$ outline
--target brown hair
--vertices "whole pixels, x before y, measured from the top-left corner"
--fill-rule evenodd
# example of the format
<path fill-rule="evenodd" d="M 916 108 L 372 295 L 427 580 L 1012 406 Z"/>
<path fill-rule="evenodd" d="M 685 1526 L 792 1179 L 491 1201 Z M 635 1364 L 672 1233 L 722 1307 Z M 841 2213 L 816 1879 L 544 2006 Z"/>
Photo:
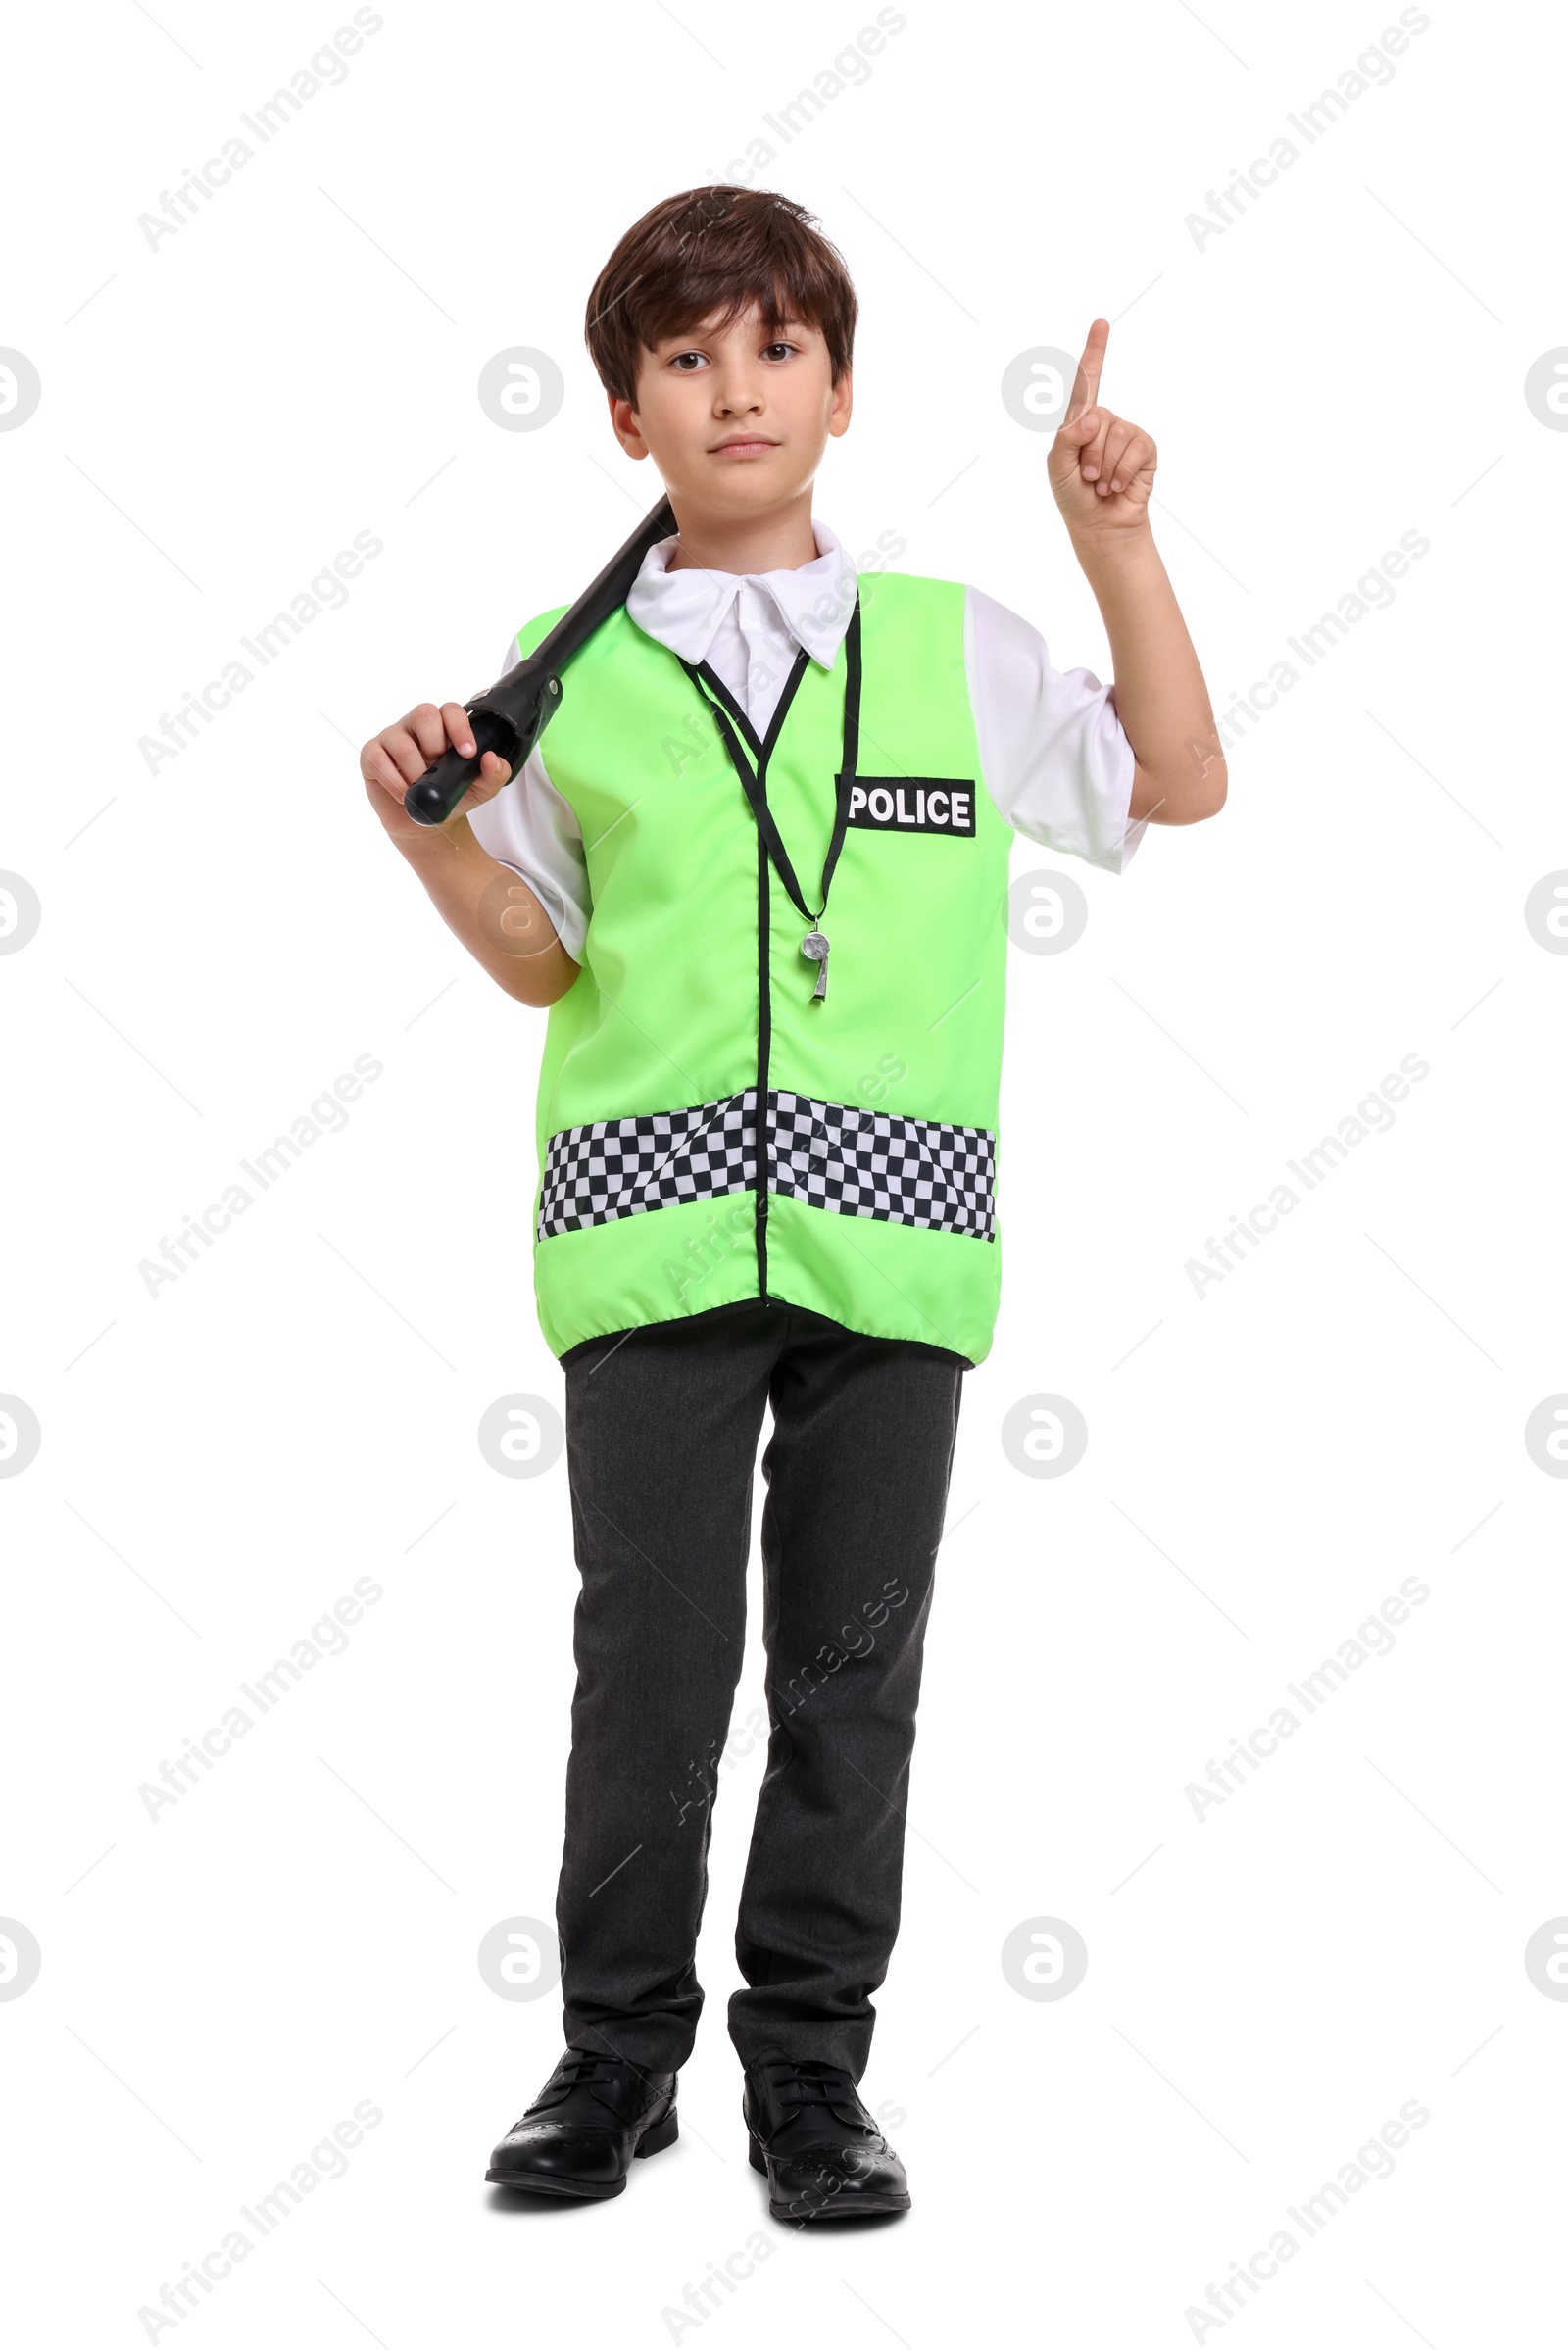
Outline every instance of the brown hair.
<path fill-rule="evenodd" d="M 790 199 L 768 191 L 721 184 L 685 191 L 655 206 L 624 233 L 596 280 L 587 308 L 584 339 L 606 391 L 634 403 L 641 353 L 664 337 L 681 333 L 712 315 L 725 326 L 755 303 L 767 329 L 778 330 L 792 318 L 816 327 L 826 342 L 835 385 L 851 367 L 858 302 L 843 258 L 816 228 L 814 217 Z"/>

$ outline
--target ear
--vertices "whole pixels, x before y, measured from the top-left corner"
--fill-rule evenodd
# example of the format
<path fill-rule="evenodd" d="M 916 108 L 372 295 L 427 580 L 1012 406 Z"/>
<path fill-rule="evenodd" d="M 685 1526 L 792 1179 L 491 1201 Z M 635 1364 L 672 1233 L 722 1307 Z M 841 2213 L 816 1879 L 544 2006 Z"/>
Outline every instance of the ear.
<path fill-rule="evenodd" d="M 651 454 L 639 428 L 636 412 L 631 402 L 612 393 L 607 395 L 612 426 L 620 445 L 627 454 L 639 460 Z"/>
<path fill-rule="evenodd" d="M 847 429 L 851 419 L 853 405 L 853 375 L 847 369 L 833 388 L 829 416 L 829 432 L 834 437 L 841 436 Z"/>

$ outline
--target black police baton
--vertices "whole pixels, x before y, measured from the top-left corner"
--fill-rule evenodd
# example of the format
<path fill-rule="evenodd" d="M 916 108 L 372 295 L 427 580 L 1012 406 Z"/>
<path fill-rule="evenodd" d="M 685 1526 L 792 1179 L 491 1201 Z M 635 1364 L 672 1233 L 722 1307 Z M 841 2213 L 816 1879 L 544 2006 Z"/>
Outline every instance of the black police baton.
<path fill-rule="evenodd" d="M 484 753 L 494 751 L 508 763 L 515 779 L 561 703 L 564 693 L 559 673 L 611 614 L 623 604 L 651 546 L 675 530 L 675 518 L 667 497 L 662 497 L 630 537 L 527 658 L 496 684 L 465 706 L 470 718 L 475 754 L 466 758 L 450 747 L 405 795 L 404 809 L 413 820 L 433 828 L 448 819 L 479 773 Z"/>

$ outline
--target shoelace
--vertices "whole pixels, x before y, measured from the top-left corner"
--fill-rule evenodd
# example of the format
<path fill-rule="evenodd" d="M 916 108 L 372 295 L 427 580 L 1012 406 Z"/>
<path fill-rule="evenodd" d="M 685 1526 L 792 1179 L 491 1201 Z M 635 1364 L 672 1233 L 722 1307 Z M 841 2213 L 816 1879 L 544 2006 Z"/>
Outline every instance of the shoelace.
<path fill-rule="evenodd" d="M 859 2099 L 851 2077 L 845 2069 L 831 2066 L 822 2060 L 800 2060 L 776 2059 L 763 2064 L 763 2077 L 780 2101 L 791 2105 L 786 2122 L 809 2105 L 859 2107 Z M 857 2127 L 865 2128 L 868 2124 L 858 2122 Z"/>
<path fill-rule="evenodd" d="M 636 2073 L 636 2069 L 626 2061 L 585 2051 L 568 2050 L 552 2077 L 551 2085 L 573 2087 L 598 2083 L 618 2083 L 627 2070 Z"/>
<path fill-rule="evenodd" d="M 619 2111 L 618 2098 L 626 2093 L 628 2074 L 646 2090 L 646 2076 L 630 2061 L 573 2048 L 568 2050 L 528 2111 L 532 2113 L 548 2101 L 552 2106 L 558 2101 L 553 2093 L 559 2090 L 568 2095 L 586 2086 L 591 2092 L 602 2086 L 617 2094 L 598 2101 L 612 2113 Z"/>

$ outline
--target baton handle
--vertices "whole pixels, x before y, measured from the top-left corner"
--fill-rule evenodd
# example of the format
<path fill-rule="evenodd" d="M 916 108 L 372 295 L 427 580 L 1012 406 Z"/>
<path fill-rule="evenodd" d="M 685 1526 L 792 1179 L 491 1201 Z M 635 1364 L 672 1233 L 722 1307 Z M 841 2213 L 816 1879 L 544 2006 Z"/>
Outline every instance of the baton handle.
<path fill-rule="evenodd" d="M 466 707 L 476 752 L 467 758 L 450 747 L 405 794 L 404 807 L 411 818 L 423 825 L 435 827 L 448 819 L 480 773 L 483 756 L 489 751 L 500 755 L 516 777 L 543 730 L 546 712 L 536 712 L 537 721 L 532 726 L 487 705 L 485 696 Z M 561 690 L 558 678 L 549 677 L 545 699 L 559 701 Z"/>
<path fill-rule="evenodd" d="M 483 753 L 493 750 L 509 763 L 514 781 L 563 699 L 560 672 L 610 615 L 622 606 L 650 548 L 676 527 L 668 497 L 662 496 L 633 533 L 532 652 L 493 686 L 466 704 L 476 754 L 467 759 L 449 748 L 404 795 L 405 811 L 416 822 L 432 827 L 447 821 L 478 775 Z"/>

